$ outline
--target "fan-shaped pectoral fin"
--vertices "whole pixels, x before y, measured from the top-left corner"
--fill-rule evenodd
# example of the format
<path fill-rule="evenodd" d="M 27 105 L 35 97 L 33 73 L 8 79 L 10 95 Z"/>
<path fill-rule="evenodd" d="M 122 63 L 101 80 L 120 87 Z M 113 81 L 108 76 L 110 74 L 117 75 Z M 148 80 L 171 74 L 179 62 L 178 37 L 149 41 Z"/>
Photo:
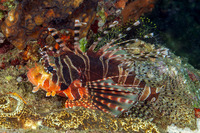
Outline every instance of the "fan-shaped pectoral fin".
<path fill-rule="evenodd" d="M 97 109 L 92 103 L 91 99 L 85 98 L 77 100 L 69 100 L 71 99 L 66 100 L 65 105 L 66 108 L 81 107 L 87 108 L 90 109 Z"/>
<path fill-rule="evenodd" d="M 37 86 L 33 88 L 32 92 L 34 93 L 38 91 L 40 87 L 38 86 Z"/>
<path fill-rule="evenodd" d="M 55 96 L 56 92 L 54 91 L 47 91 L 46 96 L 47 97 L 51 96 Z"/>

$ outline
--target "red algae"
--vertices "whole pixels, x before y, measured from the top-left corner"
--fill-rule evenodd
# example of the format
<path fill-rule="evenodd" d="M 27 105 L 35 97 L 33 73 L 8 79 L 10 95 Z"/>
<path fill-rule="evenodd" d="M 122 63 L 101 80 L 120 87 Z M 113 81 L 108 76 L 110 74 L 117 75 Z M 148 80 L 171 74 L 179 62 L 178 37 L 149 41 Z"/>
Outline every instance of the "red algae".
<path fill-rule="evenodd" d="M 195 114 L 196 118 L 200 118 L 200 108 L 194 108 L 195 112 Z"/>
<path fill-rule="evenodd" d="M 0 54 L 3 54 L 14 48 L 14 44 L 13 46 L 8 40 L 5 40 L 4 42 L 0 44 Z"/>
<path fill-rule="evenodd" d="M 17 58 L 10 61 L 11 66 L 12 65 L 15 66 L 20 65 L 20 60 Z"/>

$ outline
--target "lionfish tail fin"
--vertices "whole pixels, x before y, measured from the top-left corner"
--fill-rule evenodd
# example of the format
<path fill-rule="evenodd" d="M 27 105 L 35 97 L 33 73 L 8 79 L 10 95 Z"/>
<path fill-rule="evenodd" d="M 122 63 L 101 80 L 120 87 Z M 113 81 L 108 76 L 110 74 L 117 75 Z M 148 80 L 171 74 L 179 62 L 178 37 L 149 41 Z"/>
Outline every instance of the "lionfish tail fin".
<path fill-rule="evenodd" d="M 87 82 L 87 86 L 92 96 L 92 99 L 96 107 L 104 112 L 109 113 L 115 116 L 118 116 L 122 113 L 127 110 L 135 104 L 137 103 L 138 97 L 137 93 L 133 92 L 131 87 L 125 87 L 119 84 L 114 83 L 111 78 L 108 80 L 102 80 Z"/>

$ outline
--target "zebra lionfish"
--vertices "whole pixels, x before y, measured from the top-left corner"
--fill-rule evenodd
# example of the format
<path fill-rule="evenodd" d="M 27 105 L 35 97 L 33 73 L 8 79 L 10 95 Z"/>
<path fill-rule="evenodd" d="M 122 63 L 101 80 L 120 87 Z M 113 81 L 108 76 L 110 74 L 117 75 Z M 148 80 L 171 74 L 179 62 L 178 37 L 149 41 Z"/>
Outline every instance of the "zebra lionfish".
<path fill-rule="evenodd" d="M 74 38 L 75 42 L 73 44 L 75 48 L 66 47 L 66 42 L 60 37 L 59 33 L 56 29 L 52 28 L 48 28 L 49 32 L 54 38 L 56 42 L 59 46 L 57 49 L 53 48 L 54 56 L 49 56 L 46 49 L 53 49 L 44 47 L 42 53 L 44 61 L 44 65 L 37 65 L 29 70 L 27 74 L 29 81 L 33 84 L 37 86 L 33 88 L 33 92 L 35 92 L 40 88 L 47 91 L 46 96 L 53 96 L 58 95 L 63 96 L 68 98 L 65 104 L 66 108 L 70 108 L 78 106 L 93 109 L 98 109 L 104 112 L 109 113 L 115 116 L 119 116 L 123 112 L 127 111 L 131 107 L 139 101 L 149 100 L 156 99 L 159 93 L 160 87 L 149 86 L 145 81 L 137 78 L 135 71 L 130 65 L 131 64 L 127 52 L 119 52 L 124 51 L 123 47 L 118 46 L 123 43 L 129 43 L 136 40 L 127 40 L 120 42 L 116 42 L 125 36 L 119 35 L 117 39 L 114 39 L 102 46 L 99 50 L 95 51 L 98 41 L 94 42 L 88 49 L 86 52 L 81 51 L 79 44 L 79 29 L 84 24 L 77 20 L 75 22 Z M 162 56 L 164 50 L 156 50 L 157 55 L 161 54 Z M 142 55 L 140 56 L 150 56 L 150 54 Z M 138 25 L 136 21 L 135 25 Z M 130 30 L 130 26 L 127 30 Z"/>

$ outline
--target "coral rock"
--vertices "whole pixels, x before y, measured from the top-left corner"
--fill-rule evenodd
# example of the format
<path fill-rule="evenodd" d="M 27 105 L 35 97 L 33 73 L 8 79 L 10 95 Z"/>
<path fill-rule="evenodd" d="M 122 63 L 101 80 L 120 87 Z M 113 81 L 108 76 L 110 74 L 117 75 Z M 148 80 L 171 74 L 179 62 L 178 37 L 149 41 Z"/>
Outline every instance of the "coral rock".
<path fill-rule="evenodd" d="M 149 12 L 151 12 L 154 7 L 154 4 L 155 0 L 136 0 L 130 3 L 122 10 L 123 22 L 125 22 L 129 20 L 130 18 L 136 20 L 143 14 Z"/>

